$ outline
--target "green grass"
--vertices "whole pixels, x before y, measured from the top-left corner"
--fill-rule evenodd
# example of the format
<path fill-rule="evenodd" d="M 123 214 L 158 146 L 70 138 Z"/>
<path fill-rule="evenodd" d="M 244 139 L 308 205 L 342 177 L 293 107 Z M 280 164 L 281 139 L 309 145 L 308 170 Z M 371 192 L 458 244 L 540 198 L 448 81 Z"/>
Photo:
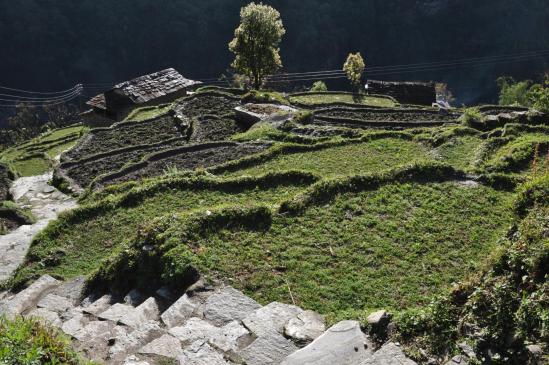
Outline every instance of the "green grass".
<path fill-rule="evenodd" d="M 227 191 L 182 189 L 170 189 L 161 191 L 145 199 L 134 205 L 130 203 L 117 209 L 103 212 L 81 219 L 76 223 L 61 226 L 59 230 L 48 230 L 38 238 L 29 252 L 30 257 L 35 257 L 27 263 L 20 274 L 26 278 L 47 273 L 65 278 L 88 274 L 98 267 L 101 261 L 117 251 L 122 243 L 127 239 L 134 236 L 141 226 L 148 224 L 157 217 L 178 212 L 206 211 L 214 207 L 233 204 L 238 205 L 247 205 L 255 203 L 277 204 L 301 191 L 304 187 L 285 184 L 269 189 L 232 189 Z M 44 268 L 44 262 L 52 263 Z"/>
<path fill-rule="evenodd" d="M 435 151 L 437 158 L 459 169 L 467 170 L 470 169 L 476 155 L 477 149 L 482 144 L 482 139 L 477 136 L 460 136 L 452 139 L 438 147 Z"/>
<path fill-rule="evenodd" d="M 171 109 L 173 104 L 166 104 L 162 105 L 156 106 L 138 108 L 132 111 L 125 119 L 125 121 L 142 121 L 146 120 L 151 119 L 167 112 Z"/>
<path fill-rule="evenodd" d="M 529 166 L 534 158 L 536 149 L 538 145 L 538 156 L 546 156 L 549 148 L 549 136 L 545 134 L 532 133 L 534 134 L 526 134 L 519 136 L 495 151 L 485 163 L 487 167 L 496 171 L 515 171 L 528 170 Z M 539 163 L 544 164 L 543 158 Z"/>
<path fill-rule="evenodd" d="M 352 144 L 309 152 L 281 155 L 260 165 L 230 173 L 230 175 L 257 175 L 272 171 L 281 171 L 298 169 L 318 174 L 326 178 L 371 172 L 375 172 L 419 160 L 428 159 L 428 150 L 418 143 L 394 138 L 386 138 L 360 143 Z"/>
<path fill-rule="evenodd" d="M 0 363 L 5 364 L 23 365 L 42 364 L 48 365 L 61 364 L 72 365 L 89 364 L 91 363 L 83 361 L 75 351 L 71 349 L 69 339 L 52 328 L 47 327 L 35 320 L 18 318 L 9 320 L 0 316 Z"/>
<path fill-rule="evenodd" d="M 34 158 L 12 162 L 12 166 L 19 175 L 24 177 L 44 174 L 46 172 L 51 168 L 49 161 L 44 158 Z"/>
<path fill-rule="evenodd" d="M 315 104 L 320 104 L 337 103 L 335 102 L 344 103 L 361 104 L 369 106 L 386 107 L 395 107 L 395 102 L 387 98 L 376 97 L 372 96 L 361 95 L 357 97 L 350 94 L 333 94 L 317 94 L 293 96 L 290 97 L 290 101 L 294 102 L 314 105 Z"/>
<path fill-rule="evenodd" d="M 71 127 L 57 129 L 46 133 L 23 144 L 8 149 L 0 155 L 0 160 L 11 165 L 18 174 L 22 176 L 31 176 L 43 174 L 50 169 L 55 157 L 65 150 L 70 148 L 77 143 L 78 135 L 84 131 L 86 127 L 80 126 L 73 126 Z M 65 138 L 66 142 L 62 143 Z"/>
<path fill-rule="evenodd" d="M 51 133 L 46 134 L 43 138 L 40 138 L 40 141 L 44 142 L 45 141 L 54 141 L 68 136 L 72 134 L 77 133 L 83 132 L 86 128 L 86 127 L 78 125 L 76 126 L 53 130 Z"/>
<path fill-rule="evenodd" d="M 464 278 L 478 270 L 484 260 L 497 246 L 497 240 L 508 227 L 512 216 L 509 208 L 510 194 L 480 186 L 472 188 L 451 182 L 422 184 L 418 183 L 390 184 L 373 191 L 341 194 L 332 203 L 308 209 L 301 217 L 275 215 L 267 230 L 223 229 L 186 244 L 184 231 L 173 233 L 166 240 L 180 246 L 190 245 L 195 255 L 193 262 L 201 272 L 211 277 L 227 281 L 263 303 L 274 301 L 292 302 L 289 289 L 298 305 L 327 314 L 331 319 L 356 318 L 366 311 L 377 308 L 400 310 L 420 306 L 428 302 L 433 295 L 443 293 L 456 281 Z"/>

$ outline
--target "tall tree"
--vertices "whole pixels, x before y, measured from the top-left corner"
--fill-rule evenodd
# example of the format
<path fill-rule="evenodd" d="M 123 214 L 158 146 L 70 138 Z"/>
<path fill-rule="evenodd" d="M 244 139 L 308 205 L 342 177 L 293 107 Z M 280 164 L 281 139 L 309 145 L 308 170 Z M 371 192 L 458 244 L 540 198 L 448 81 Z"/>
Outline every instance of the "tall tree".
<path fill-rule="evenodd" d="M 257 4 L 253 2 L 242 8 L 240 13 L 241 21 L 239 26 L 235 31 L 235 38 L 229 43 L 229 49 L 237 56 L 231 66 L 249 76 L 253 80 L 255 89 L 259 89 L 263 82 L 264 77 L 282 67 L 282 62 L 279 53 L 279 45 L 285 32 L 283 24 L 280 18 L 280 13 L 275 9 L 267 5 L 261 3 Z"/>
<path fill-rule="evenodd" d="M 355 54 L 351 53 L 344 64 L 343 69 L 346 73 L 349 80 L 354 86 L 359 87 L 365 68 L 365 63 L 359 51 Z"/>

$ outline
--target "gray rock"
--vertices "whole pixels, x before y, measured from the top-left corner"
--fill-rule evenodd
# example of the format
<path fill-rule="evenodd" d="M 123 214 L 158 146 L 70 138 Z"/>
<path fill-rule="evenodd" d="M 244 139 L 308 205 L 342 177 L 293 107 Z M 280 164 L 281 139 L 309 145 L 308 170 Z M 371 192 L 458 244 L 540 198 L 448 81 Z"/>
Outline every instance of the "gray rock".
<path fill-rule="evenodd" d="M 395 344 L 390 342 L 382 346 L 379 350 L 375 352 L 371 358 L 362 363 L 362 365 L 418 365 L 414 361 L 406 357 L 402 351 L 400 347 Z"/>
<path fill-rule="evenodd" d="M 77 277 L 62 284 L 51 293 L 65 298 L 70 301 L 72 305 L 76 305 L 81 299 L 83 295 L 85 284 L 85 277 Z"/>
<path fill-rule="evenodd" d="M 274 331 L 282 334 L 284 330 L 284 327 L 288 321 L 303 312 L 303 310 L 293 305 L 290 305 L 274 302 L 258 309 L 254 312 L 246 317 L 242 322 L 249 330 L 257 336 L 260 336 L 266 333 Z"/>
<path fill-rule="evenodd" d="M 131 306 L 126 304 L 116 303 L 102 312 L 97 315 L 98 318 L 104 320 L 108 320 L 116 323 L 119 322 L 122 318 L 126 317 L 127 318 L 131 316 L 135 316 L 135 308 Z"/>
<path fill-rule="evenodd" d="M 294 352 L 298 349 L 292 342 L 276 332 L 266 333 L 252 342 L 249 346 L 238 352 L 238 354 L 247 365 L 269 365 L 280 364 L 280 362 L 290 354 Z"/>
<path fill-rule="evenodd" d="M 114 343 L 109 349 L 109 361 L 117 362 L 123 359 L 127 355 L 125 354 L 135 352 L 140 348 L 154 339 L 160 337 L 166 333 L 156 322 L 148 322 L 140 326 L 128 335 L 117 336 L 112 339 Z"/>
<path fill-rule="evenodd" d="M 42 308 L 38 308 L 29 312 L 26 316 L 28 318 L 34 318 L 47 325 L 50 325 L 56 327 L 62 327 L 62 322 L 57 312 Z"/>
<path fill-rule="evenodd" d="M 141 361 L 137 356 L 133 355 L 129 356 L 124 360 L 123 365 L 150 365 L 150 363 L 146 361 Z"/>
<path fill-rule="evenodd" d="M 476 355 L 474 350 L 471 346 L 464 342 L 458 344 L 458 346 L 462 352 L 464 354 L 468 357 L 472 359 L 476 358 Z"/>
<path fill-rule="evenodd" d="M 174 327 L 169 330 L 169 334 L 175 337 L 184 343 L 190 344 L 200 340 L 205 341 L 210 338 L 218 334 L 221 330 L 220 328 L 216 327 L 208 322 L 199 318 L 191 318 L 186 321 L 184 325 L 179 327 Z"/>
<path fill-rule="evenodd" d="M 381 310 L 370 314 L 367 318 L 367 322 L 372 326 L 376 327 L 377 326 L 386 326 L 390 320 L 390 316 L 388 312 L 384 310 Z"/>
<path fill-rule="evenodd" d="M 224 325 L 234 320 L 242 320 L 248 316 L 248 315 L 261 307 L 257 302 L 231 287 L 224 287 L 213 294 L 209 297 L 204 305 L 204 317 L 217 325 Z"/>
<path fill-rule="evenodd" d="M 208 344 L 202 341 L 197 341 L 184 351 L 182 355 L 178 359 L 180 365 L 229 365 L 230 363 L 225 360 L 223 356 Z"/>
<path fill-rule="evenodd" d="M 161 298 L 167 301 L 174 301 L 176 298 L 175 294 L 170 288 L 166 287 L 162 287 L 156 291 L 156 294 Z"/>
<path fill-rule="evenodd" d="M 37 280 L 28 287 L 17 294 L 5 304 L 2 311 L 9 317 L 22 314 L 27 310 L 34 306 L 45 292 L 54 288 L 60 284 L 61 282 L 48 275 L 44 275 Z"/>
<path fill-rule="evenodd" d="M 100 298 L 89 305 L 84 307 L 83 312 L 89 314 L 97 316 L 99 313 L 103 312 L 108 308 L 110 307 L 111 303 L 111 296 L 109 295 L 105 295 Z"/>
<path fill-rule="evenodd" d="M 67 321 L 63 324 L 61 328 L 64 333 L 68 335 L 73 336 L 79 331 L 86 326 L 89 322 L 85 316 L 81 313 L 75 313 L 72 317 L 72 318 Z"/>
<path fill-rule="evenodd" d="M 193 315 L 198 306 L 198 304 L 192 301 L 187 294 L 185 294 L 164 312 L 161 316 L 163 323 L 169 328 L 177 326 L 183 323 Z"/>
<path fill-rule="evenodd" d="M 176 359 L 183 354 L 183 352 L 180 341 L 174 337 L 170 335 L 164 335 L 154 340 L 143 347 L 139 351 L 140 354 L 149 355 L 160 356 L 173 359 Z"/>
<path fill-rule="evenodd" d="M 124 298 L 124 303 L 132 306 L 136 307 L 141 304 L 145 300 L 145 296 L 138 290 L 136 289 L 132 289 Z"/>
<path fill-rule="evenodd" d="M 282 365 L 331 365 L 335 364 L 342 365 L 356 365 L 367 359 L 371 356 L 371 352 L 367 347 L 367 338 L 361 330 L 358 321 L 342 321 L 333 326 L 309 345 L 285 358 Z"/>
<path fill-rule="evenodd" d="M 67 299 L 63 297 L 59 296 L 55 294 L 48 294 L 39 301 L 37 305 L 40 308 L 48 309 L 48 310 L 60 313 L 64 312 L 73 307 L 73 304 Z"/>
<path fill-rule="evenodd" d="M 160 318 L 160 311 L 159 306 L 155 298 L 151 297 L 134 309 L 129 311 L 120 318 L 119 322 L 130 327 L 135 328 L 139 327 L 142 324 L 152 321 L 158 321 Z"/>
<path fill-rule="evenodd" d="M 531 357 L 532 357 L 535 359 L 540 359 L 543 354 L 543 350 L 541 346 L 534 344 L 530 345 L 529 345 L 526 347 Z"/>
<path fill-rule="evenodd" d="M 213 336 L 209 338 L 209 343 L 224 353 L 235 353 L 249 345 L 253 342 L 253 338 L 248 330 L 237 321 L 233 321 L 224 326 Z"/>
<path fill-rule="evenodd" d="M 300 343 L 308 343 L 314 340 L 324 333 L 326 329 L 325 326 L 325 322 L 323 317 L 317 313 L 312 311 L 304 311 L 288 321 L 284 329 L 284 335 Z"/>
<path fill-rule="evenodd" d="M 469 363 L 469 361 L 467 357 L 462 355 L 459 355 L 455 356 L 443 365 L 468 365 Z"/>
<path fill-rule="evenodd" d="M 80 342 L 85 342 L 91 339 L 107 341 L 111 336 L 111 331 L 113 327 L 111 323 L 104 321 L 94 321 L 90 322 L 72 336 Z"/>

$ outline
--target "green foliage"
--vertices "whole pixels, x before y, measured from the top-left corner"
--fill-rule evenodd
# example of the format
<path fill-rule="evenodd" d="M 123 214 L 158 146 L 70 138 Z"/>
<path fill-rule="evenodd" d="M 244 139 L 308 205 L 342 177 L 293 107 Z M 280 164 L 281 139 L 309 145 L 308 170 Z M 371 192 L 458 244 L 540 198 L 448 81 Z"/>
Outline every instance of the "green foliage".
<path fill-rule="evenodd" d="M 328 89 L 326 85 L 323 81 L 317 81 L 315 82 L 314 82 L 310 89 L 311 92 L 319 92 L 328 91 Z"/>
<path fill-rule="evenodd" d="M 236 70 L 240 71 L 254 79 L 253 80 L 255 89 L 259 89 L 263 82 L 265 76 L 272 73 L 282 66 L 282 62 L 279 53 L 279 45 L 285 32 L 280 16 L 279 12 L 270 6 L 252 2 L 241 9 L 240 18 L 241 23 L 235 31 L 235 38 L 230 42 L 229 47 L 230 51 L 234 53 L 236 57 L 232 65 Z"/>
<path fill-rule="evenodd" d="M 36 365 L 40 364 L 51 365 L 57 364 L 76 365 L 86 364 L 70 346 L 70 340 L 60 333 L 55 329 L 47 327 L 34 319 L 28 319 L 18 318 L 11 320 L 0 316 L 0 363 L 4 364 L 23 365 Z"/>
<path fill-rule="evenodd" d="M 480 125 L 481 125 L 484 118 L 483 114 L 480 111 L 477 107 L 472 107 L 464 110 L 463 114 L 460 118 L 461 121 L 465 126 L 478 129 Z"/>
<path fill-rule="evenodd" d="M 348 80 L 356 87 L 360 86 L 363 74 L 366 66 L 360 52 L 354 53 L 356 54 L 350 53 L 348 56 L 343 66 L 343 70 L 346 72 Z"/>
<path fill-rule="evenodd" d="M 501 77 L 497 79 L 497 83 L 500 90 L 499 101 L 500 105 L 508 105 L 527 106 L 530 104 L 528 98 L 528 91 L 533 82 L 529 81 L 530 80 L 516 82 L 513 78 L 507 77 Z"/>
<path fill-rule="evenodd" d="M 528 92 L 527 96 L 529 100 L 529 105 L 535 109 L 544 112 L 549 113 L 549 74 L 546 74 L 543 84 L 536 84 L 532 86 Z"/>

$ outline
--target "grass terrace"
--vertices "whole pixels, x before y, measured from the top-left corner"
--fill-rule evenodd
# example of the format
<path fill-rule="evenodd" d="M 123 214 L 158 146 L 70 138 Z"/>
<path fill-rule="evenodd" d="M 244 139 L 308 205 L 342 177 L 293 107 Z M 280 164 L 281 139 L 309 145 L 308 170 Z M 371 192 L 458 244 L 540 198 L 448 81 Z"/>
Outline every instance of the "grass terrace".
<path fill-rule="evenodd" d="M 124 121 L 142 121 L 154 118 L 166 113 L 171 110 L 174 104 L 172 103 L 170 104 L 164 104 L 157 106 L 153 106 L 138 108 L 134 110 L 126 117 Z"/>
<path fill-rule="evenodd" d="M 368 106 L 383 107 L 393 107 L 397 105 L 392 99 L 387 98 L 363 95 L 354 95 L 346 93 L 336 94 L 338 93 L 320 93 L 316 94 L 312 93 L 303 95 L 290 96 L 290 102 L 295 103 L 299 103 L 311 105 L 335 103 L 340 103 L 359 104 Z"/>
<path fill-rule="evenodd" d="M 366 142 L 354 143 L 311 151 L 278 155 L 274 158 L 263 163 L 226 174 L 233 176 L 242 175 L 259 175 L 271 171 L 280 171 L 297 169 L 317 174 L 326 178 L 376 172 L 409 163 L 413 161 L 425 160 L 430 158 L 427 148 L 415 142 L 397 138 L 384 138 Z"/>
<path fill-rule="evenodd" d="M 14 170 L 21 176 L 30 176 L 42 174 L 49 170 L 56 156 L 73 147 L 84 132 L 86 128 L 82 126 L 73 126 L 65 128 L 57 129 L 46 133 L 23 144 L 9 148 L 0 155 L 0 160 L 11 165 Z"/>
<path fill-rule="evenodd" d="M 218 206 L 239 205 L 247 206 L 260 203 L 277 205 L 303 190 L 312 179 L 308 176 L 303 182 L 299 176 L 286 178 L 284 174 L 281 178 L 272 177 L 249 179 L 244 184 L 235 179 L 223 182 L 206 178 L 195 180 L 179 178 L 165 180 L 157 179 L 130 191 L 125 195 L 115 197 L 111 196 L 91 207 L 86 205 L 68 215 L 62 217 L 37 237 L 29 252 L 28 259 L 17 275 L 17 281 L 24 281 L 46 273 L 68 279 L 75 276 L 88 274 L 98 267 L 101 261 L 119 250 L 122 243 L 156 218 L 165 215 L 172 215 L 177 213 L 205 212 Z M 121 203 L 114 206 L 111 200 L 122 199 Z"/>

